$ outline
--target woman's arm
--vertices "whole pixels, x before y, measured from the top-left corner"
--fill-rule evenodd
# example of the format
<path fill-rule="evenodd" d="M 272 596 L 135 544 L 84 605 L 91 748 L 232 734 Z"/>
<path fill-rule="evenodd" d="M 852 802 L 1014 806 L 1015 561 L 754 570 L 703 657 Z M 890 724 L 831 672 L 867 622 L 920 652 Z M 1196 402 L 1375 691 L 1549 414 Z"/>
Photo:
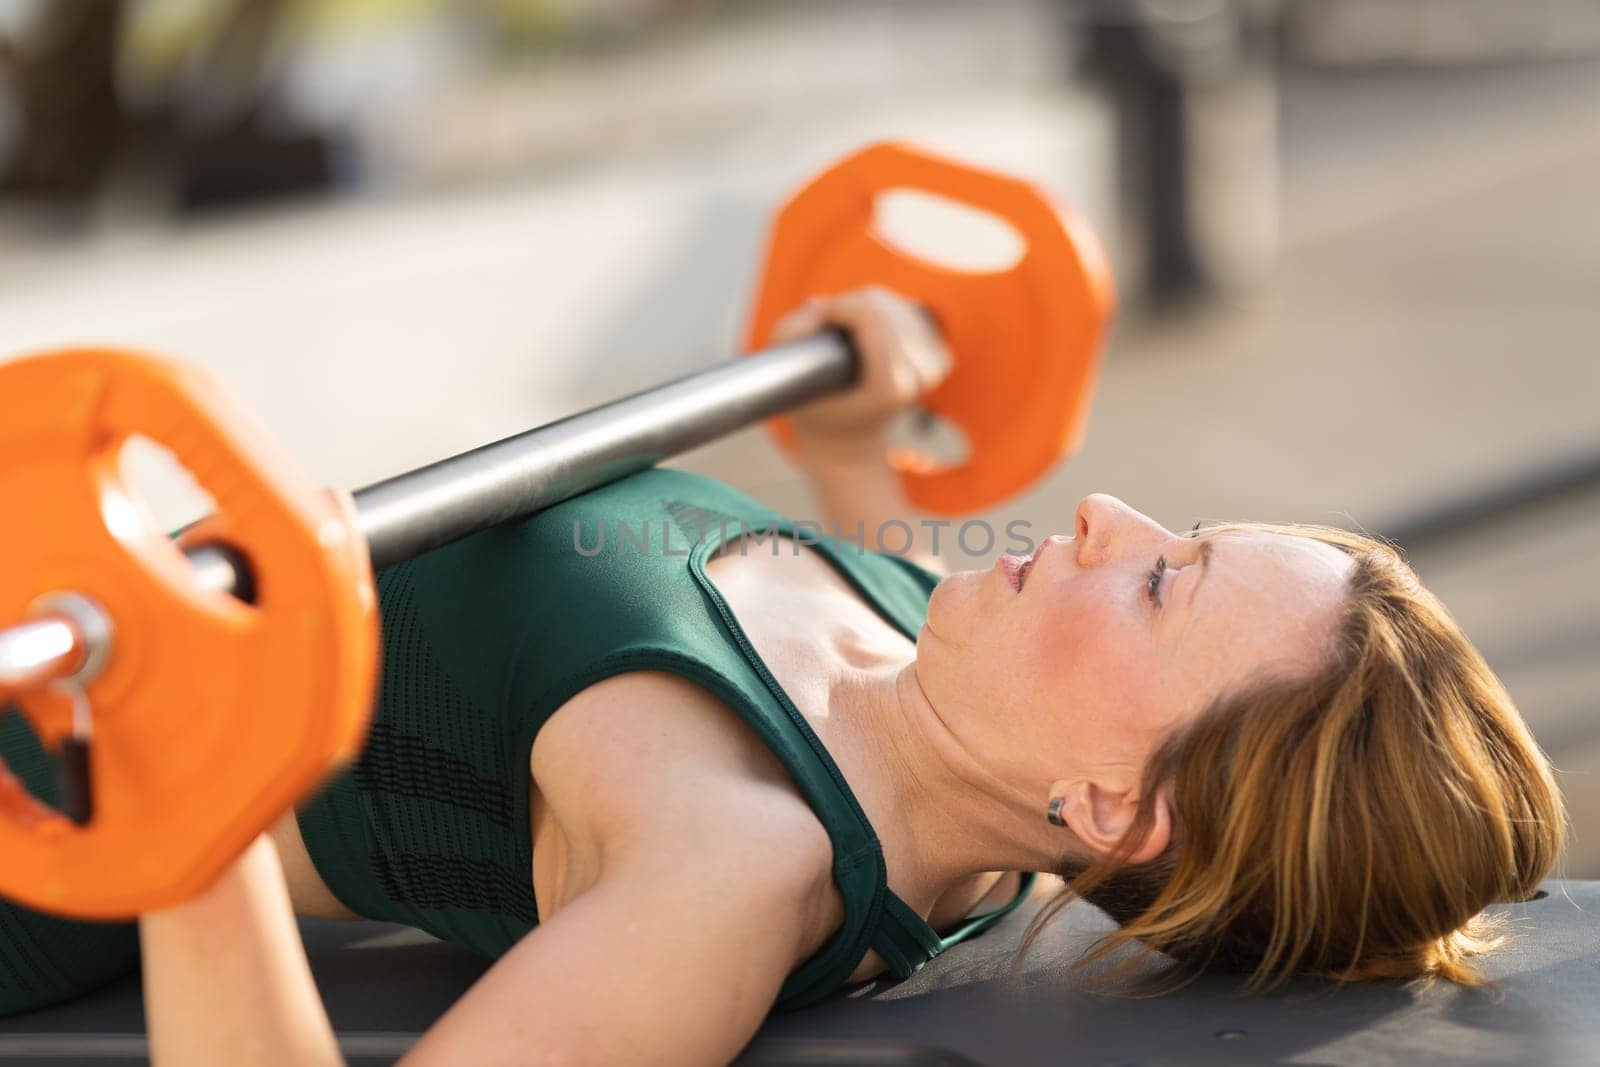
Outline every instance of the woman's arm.
<path fill-rule="evenodd" d="M 170 909 L 146 914 L 140 920 L 144 1002 L 152 1061 L 160 1067 L 225 1063 L 230 1067 L 344 1064 L 337 1041 L 315 986 L 296 925 L 278 856 L 270 838 L 263 834 L 203 895 Z"/>
<path fill-rule="evenodd" d="M 728 1063 L 749 1040 L 769 1011 L 786 976 L 828 934 L 825 902 L 832 889 L 832 841 L 781 768 L 751 772 L 751 753 L 759 741 L 728 707 L 686 679 L 657 672 L 632 672 L 593 685 L 567 703 L 542 729 L 529 763 L 547 805 L 577 854 L 598 857 L 599 875 L 569 898 L 559 892 L 540 902 L 541 922 L 495 964 L 422 1038 L 402 1062 L 405 1067 L 625 1064 L 642 1066 Z M 640 708 L 650 709 L 648 728 L 641 727 Z"/>
<path fill-rule="evenodd" d="M 836 528 L 841 541 L 861 533 L 865 551 L 885 551 L 906 557 L 942 577 L 950 572 L 946 559 L 955 535 L 947 521 L 935 520 L 917 509 L 906 499 L 898 475 L 883 457 L 887 446 L 882 444 L 867 452 L 853 455 L 826 449 L 804 449 L 797 458 L 824 515 L 824 537 L 832 537 Z"/>
<path fill-rule="evenodd" d="M 599 882 L 523 938 L 475 983 L 400 1062 L 408 1067 L 451 1065 L 709 1064 L 729 1061 L 751 1039 L 800 954 L 829 865 L 825 837 L 788 835 L 768 817 L 744 839 L 736 832 L 740 811 L 772 809 L 760 799 L 729 795 L 705 803 L 701 810 L 718 812 L 714 835 L 693 833 L 694 818 L 653 833 L 611 836 L 618 843 Z M 154 1065 L 342 1065 L 344 1061 L 309 970 L 273 845 L 264 835 L 202 896 L 173 908 L 140 919 L 146 1019 Z"/>
<path fill-rule="evenodd" d="M 827 934 L 823 902 L 832 890 L 832 846 L 826 832 L 793 786 L 739 770 L 747 746 L 743 728 L 727 707 L 686 680 L 634 673 L 590 687 L 547 725 L 534 751 L 553 763 L 539 781 L 566 829 L 600 858 L 600 876 L 571 900 L 540 907 L 547 914 L 444 1014 L 401 1061 L 407 1067 L 721 1063 L 732 1059 L 760 1027 L 787 975 Z M 155 1064 L 223 1063 L 230 1067 L 343 1063 L 299 940 L 276 850 L 264 835 L 200 898 L 141 919 L 147 1024 Z M 652 701 L 654 731 L 637 728 L 642 696 Z"/>
<path fill-rule="evenodd" d="M 475 983 L 400 1061 L 400 1067 L 520 1067 L 630 1064 L 642 1067 L 686 1067 L 730 1062 L 749 1041 L 770 1010 L 785 977 L 797 962 L 809 896 L 780 851 L 763 863 L 746 850 L 702 844 L 696 850 L 637 854 L 617 860 L 596 884 L 526 935 Z"/>
<path fill-rule="evenodd" d="M 866 549 L 904 555 L 941 575 L 949 572 L 941 557 L 949 552 L 954 532 L 915 508 L 905 497 L 898 476 L 887 461 L 890 421 L 945 376 L 950 358 L 931 323 L 913 304 L 883 289 L 868 288 L 829 298 L 814 298 L 778 325 L 774 332 L 774 342 L 793 340 L 832 325 L 849 331 L 863 362 L 857 385 L 844 395 L 817 400 L 796 410 L 792 418 L 800 442 L 799 464 L 808 479 L 824 515 L 824 536 L 854 537 L 860 528 Z"/>
<path fill-rule="evenodd" d="M 825 836 L 788 836 L 768 818 L 744 836 L 737 832 L 741 811 L 771 811 L 762 798 L 725 795 L 696 807 L 715 814 L 714 833 L 697 833 L 693 816 L 651 833 L 615 834 L 605 873 L 596 884 L 527 935 L 480 978 L 399 1062 L 407 1067 L 472 1063 L 475 1067 L 604 1064 L 694 1065 L 729 1062 L 752 1037 L 800 955 L 829 866 Z M 186 904 L 141 918 L 145 1006 L 153 1063 L 159 1065 L 342 1065 L 344 1061 L 310 973 L 272 842 L 263 835 L 205 894 Z M 639 811 L 639 826 L 660 812 Z"/>

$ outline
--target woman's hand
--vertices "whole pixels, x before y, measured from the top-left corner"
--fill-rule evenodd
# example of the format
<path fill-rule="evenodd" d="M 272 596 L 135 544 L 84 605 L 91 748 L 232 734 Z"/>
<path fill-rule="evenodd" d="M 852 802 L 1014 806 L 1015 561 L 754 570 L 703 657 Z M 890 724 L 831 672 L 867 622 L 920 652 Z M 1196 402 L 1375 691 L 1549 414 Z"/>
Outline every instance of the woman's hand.
<path fill-rule="evenodd" d="M 144 1003 L 152 1060 L 159 1067 L 224 1063 L 240 1067 L 287 1064 L 334 1067 L 345 1062 L 312 977 L 274 844 L 264 833 L 202 894 L 173 907 L 140 917 Z"/>
<path fill-rule="evenodd" d="M 861 361 L 859 379 L 846 393 L 822 398 L 796 409 L 791 416 L 803 454 L 880 461 L 884 458 L 887 428 L 898 413 L 915 405 L 922 394 L 939 383 L 948 372 L 950 356 L 932 321 L 917 305 L 881 287 L 868 287 L 829 297 L 812 298 L 778 324 L 772 336 L 775 344 L 795 340 L 831 326 L 849 332 Z"/>
<path fill-rule="evenodd" d="M 798 409 L 791 417 L 799 438 L 798 464 L 805 473 L 825 516 L 824 536 L 853 539 L 862 549 L 904 555 L 938 573 L 947 573 L 926 524 L 906 498 L 897 472 L 888 464 L 888 428 L 895 416 L 912 405 L 948 373 L 949 355 L 932 322 L 915 304 L 882 288 L 867 288 L 828 298 L 814 298 L 781 322 L 774 331 L 774 341 L 792 341 L 831 325 L 849 331 L 861 359 L 860 375 L 854 387 L 844 394 L 824 397 Z"/>

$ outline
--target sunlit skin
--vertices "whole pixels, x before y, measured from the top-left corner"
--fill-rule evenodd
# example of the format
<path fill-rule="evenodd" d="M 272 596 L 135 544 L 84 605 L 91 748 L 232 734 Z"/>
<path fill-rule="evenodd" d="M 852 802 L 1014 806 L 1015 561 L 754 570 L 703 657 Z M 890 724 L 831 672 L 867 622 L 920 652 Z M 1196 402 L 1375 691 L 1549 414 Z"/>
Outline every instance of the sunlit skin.
<path fill-rule="evenodd" d="M 895 822 L 916 843 L 917 867 L 937 881 L 984 869 L 1050 869 L 1065 853 L 1096 854 L 1113 849 L 1138 807 L 1141 767 L 1168 732 L 1190 721 L 1220 694 L 1268 677 L 1311 674 L 1329 656 L 1352 565 L 1339 549 L 1306 538 L 1245 528 L 1186 536 L 1166 529 L 1114 497 L 1095 493 L 1078 505 L 1075 535 L 1054 535 L 1039 544 L 1018 592 L 1015 559 L 948 576 L 933 592 L 913 660 L 857 697 L 863 729 L 884 730 L 897 720 L 892 757 L 880 759 L 877 774 L 900 780 Z M 1168 846 L 1172 820 L 1163 800 L 1154 829 L 1133 860 L 1148 859 Z M 1065 829 L 1048 825 L 1044 812 L 1053 797 L 1062 798 Z"/>

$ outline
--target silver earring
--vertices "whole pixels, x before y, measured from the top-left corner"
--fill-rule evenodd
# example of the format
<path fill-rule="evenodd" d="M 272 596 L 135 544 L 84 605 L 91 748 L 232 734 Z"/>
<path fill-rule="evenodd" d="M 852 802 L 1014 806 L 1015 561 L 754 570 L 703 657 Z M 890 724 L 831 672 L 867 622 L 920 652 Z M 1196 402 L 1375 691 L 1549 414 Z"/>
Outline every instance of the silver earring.
<path fill-rule="evenodd" d="M 1066 825 L 1061 815 L 1061 811 L 1065 802 L 1065 797 L 1055 797 L 1050 799 L 1047 808 L 1047 819 L 1051 825 L 1062 827 Z"/>

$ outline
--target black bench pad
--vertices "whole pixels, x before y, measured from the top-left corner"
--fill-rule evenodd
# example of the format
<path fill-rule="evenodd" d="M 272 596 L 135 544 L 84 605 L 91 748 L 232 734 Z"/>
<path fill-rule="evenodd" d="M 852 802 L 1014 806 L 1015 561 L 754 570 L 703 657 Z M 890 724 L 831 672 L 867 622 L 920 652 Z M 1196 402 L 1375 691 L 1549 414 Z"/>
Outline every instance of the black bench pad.
<path fill-rule="evenodd" d="M 1600 882 L 1550 882 L 1542 899 L 1495 909 L 1511 916 L 1512 939 L 1485 962 L 1494 987 L 1480 990 L 1384 983 L 1347 987 L 1305 980 L 1264 997 L 1241 997 L 1229 975 L 1207 975 L 1178 992 L 1154 998 L 1117 997 L 1091 991 L 1065 967 L 1108 922 L 1092 908 L 1077 904 L 1056 917 L 1014 975 L 1009 973 L 1023 929 L 1041 902 L 1030 902 L 986 935 L 958 946 L 904 982 L 872 982 L 814 1008 L 770 1018 L 739 1062 L 751 1065 L 930 1064 L 1033 1065 L 1293 1062 L 1305 1064 L 1600 1063 Z M 398 925 L 301 920 L 301 928 L 319 986 L 351 1064 L 390 1064 L 488 967 L 483 959 Z M 147 1056 L 138 977 L 133 975 L 77 1001 L 0 1022 L 0 1063 L 105 1064 L 140 1062 Z"/>

